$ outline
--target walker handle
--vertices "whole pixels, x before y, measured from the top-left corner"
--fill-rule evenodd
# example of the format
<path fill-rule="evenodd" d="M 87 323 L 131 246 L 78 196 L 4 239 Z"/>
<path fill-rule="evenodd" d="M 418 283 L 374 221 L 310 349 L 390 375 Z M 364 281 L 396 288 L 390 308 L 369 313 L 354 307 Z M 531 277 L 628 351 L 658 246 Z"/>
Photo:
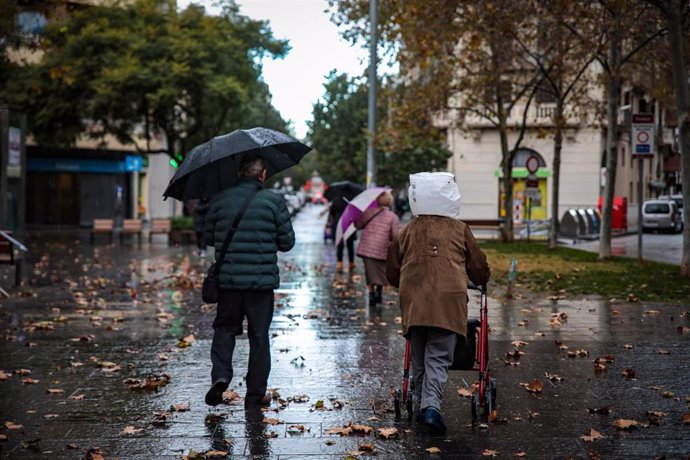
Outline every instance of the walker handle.
<path fill-rule="evenodd" d="M 487 290 L 486 284 L 482 284 L 481 286 L 478 286 L 470 282 L 469 282 L 467 286 L 468 289 L 473 290 L 477 290 L 481 292 L 482 294 L 486 294 Z"/>

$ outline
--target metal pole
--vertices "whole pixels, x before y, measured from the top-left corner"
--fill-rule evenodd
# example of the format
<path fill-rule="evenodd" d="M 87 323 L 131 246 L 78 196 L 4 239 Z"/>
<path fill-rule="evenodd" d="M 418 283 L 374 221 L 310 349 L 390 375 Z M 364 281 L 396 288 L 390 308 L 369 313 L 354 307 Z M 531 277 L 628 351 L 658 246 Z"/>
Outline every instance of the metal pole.
<path fill-rule="evenodd" d="M 9 108 L 3 105 L 0 109 L 0 229 L 8 229 L 8 189 L 7 168 L 9 152 Z"/>
<path fill-rule="evenodd" d="M 531 196 L 529 199 L 528 197 L 528 209 L 527 230 L 527 241 L 530 242 L 531 231 L 530 227 L 531 221 L 532 199 Z"/>
<path fill-rule="evenodd" d="M 366 183 L 367 187 L 374 187 L 376 183 L 375 141 L 376 133 L 376 108 L 377 66 L 377 26 L 378 22 L 377 15 L 377 0 L 370 0 L 370 55 L 368 105 L 368 126 L 369 136 L 367 148 L 367 172 Z"/>
<path fill-rule="evenodd" d="M 643 261 L 642 252 L 643 219 L 642 214 L 643 192 L 643 157 L 640 156 L 638 162 L 638 260 Z"/>

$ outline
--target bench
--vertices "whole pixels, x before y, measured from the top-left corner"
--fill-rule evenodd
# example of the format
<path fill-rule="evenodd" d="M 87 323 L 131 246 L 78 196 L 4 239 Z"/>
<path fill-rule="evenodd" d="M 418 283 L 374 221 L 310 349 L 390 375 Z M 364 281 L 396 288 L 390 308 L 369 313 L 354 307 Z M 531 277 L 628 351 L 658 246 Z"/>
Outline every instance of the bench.
<path fill-rule="evenodd" d="M 163 234 L 167 235 L 168 239 L 168 245 L 170 242 L 171 222 L 170 219 L 164 218 L 153 218 L 151 221 L 151 225 L 150 230 L 148 235 L 149 243 L 153 242 L 152 241 L 152 236 L 155 234 Z"/>
<path fill-rule="evenodd" d="M 91 231 L 90 240 L 91 244 L 93 244 L 95 235 L 100 234 L 108 235 L 109 239 L 109 243 L 112 244 L 113 233 L 114 227 L 114 223 L 113 219 L 94 219 L 93 227 Z"/>
<path fill-rule="evenodd" d="M 15 253 L 15 249 L 25 253 L 28 249 L 20 242 L 12 237 L 9 231 L 0 231 L 0 264 L 14 265 L 15 269 L 15 286 L 19 286 L 21 282 L 23 259 L 21 255 L 18 258 Z M 0 292 L 7 296 L 9 295 L 0 287 Z"/>
<path fill-rule="evenodd" d="M 120 234 L 120 243 L 123 244 L 124 242 L 124 237 L 128 235 L 136 235 L 138 239 L 138 246 L 141 246 L 141 240 L 143 224 L 141 219 L 124 219 L 123 221 L 122 228 Z"/>

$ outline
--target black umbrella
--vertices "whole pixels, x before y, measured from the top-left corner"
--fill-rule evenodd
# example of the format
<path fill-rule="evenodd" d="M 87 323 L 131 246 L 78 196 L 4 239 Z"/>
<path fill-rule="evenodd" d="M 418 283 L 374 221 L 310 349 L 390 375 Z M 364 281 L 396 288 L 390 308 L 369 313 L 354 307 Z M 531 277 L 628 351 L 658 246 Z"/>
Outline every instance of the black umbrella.
<path fill-rule="evenodd" d="M 328 201 L 333 201 L 339 198 L 344 198 L 348 200 L 351 200 L 360 193 L 365 190 L 365 187 L 350 181 L 340 181 L 329 184 L 328 188 L 324 194 L 324 196 Z"/>
<path fill-rule="evenodd" d="M 238 184 L 238 168 L 243 154 L 255 154 L 264 160 L 267 168 L 267 178 L 299 163 L 302 157 L 312 149 L 308 146 L 285 134 L 266 128 L 254 128 L 246 130 L 237 130 L 225 135 L 215 137 L 191 150 L 173 176 L 163 196 L 184 200 L 198 198 L 209 198 L 218 192 Z"/>

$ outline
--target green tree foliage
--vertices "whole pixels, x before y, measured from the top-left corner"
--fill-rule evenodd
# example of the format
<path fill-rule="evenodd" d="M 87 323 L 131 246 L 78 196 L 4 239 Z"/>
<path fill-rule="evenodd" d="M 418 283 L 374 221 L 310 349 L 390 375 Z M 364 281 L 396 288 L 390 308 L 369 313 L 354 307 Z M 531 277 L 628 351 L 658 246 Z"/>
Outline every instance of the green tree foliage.
<path fill-rule="evenodd" d="M 346 74 L 331 72 L 324 86 L 325 92 L 321 100 L 314 104 L 313 119 L 309 124 L 309 137 L 315 150 L 313 167 L 320 172 L 327 182 L 346 180 L 361 183 L 365 183 L 367 140 L 369 134 L 367 130 L 368 90 L 366 78 L 351 78 Z M 450 153 L 443 145 L 442 133 L 436 129 L 413 131 L 399 135 L 397 131 L 390 128 L 399 115 L 395 109 L 402 99 L 404 87 L 388 85 L 378 90 L 382 96 L 379 100 L 378 119 L 381 120 L 377 142 L 377 175 L 379 184 L 400 187 L 407 183 L 409 174 L 422 171 L 445 170 Z"/>
<path fill-rule="evenodd" d="M 261 122 L 275 128 L 286 129 L 286 124 L 271 104 L 267 87 L 261 80 L 261 59 L 266 56 L 281 57 L 288 51 L 287 43 L 273 38 L 267 23 L 242 16 L 232 0 L 225 1 L 221 16 L 209 16 L 202 7 L 192 5 L 179 12 L 166 3 L 155 0 L 141 0 L 119 5 L 84 8 L 70 13 L 63 21 L 55 20 L 46 30 L 42 41 L 43 57 L 39 62 L 15 68 L 15 77 L 3 96 L 29 113 L 30 129 L 39 143 L 54 145 L 71 145 L 84 133 L 94 138 L 113 136 L 125 144 L 134 145 L 144 153 L 153 151 L 150 140 L 161 133 L 165 136 L 168 154 L 173 148 L 185 151 L 215 135 Z"/>

